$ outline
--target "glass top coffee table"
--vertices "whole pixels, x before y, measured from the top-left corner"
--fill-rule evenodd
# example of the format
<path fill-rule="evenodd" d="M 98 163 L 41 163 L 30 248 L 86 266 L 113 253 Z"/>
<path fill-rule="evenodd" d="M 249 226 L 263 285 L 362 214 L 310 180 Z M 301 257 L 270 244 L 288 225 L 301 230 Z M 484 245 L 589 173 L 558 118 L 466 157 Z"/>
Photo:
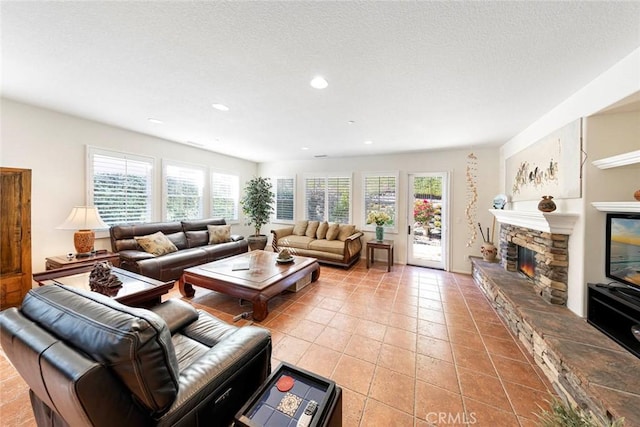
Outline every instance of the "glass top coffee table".
<path fill-rule="evenodd" d="M 258 321 L 264 320 L 268 314 L 268 301 L 307 276 L 311 275 L 311 283 L 319 279 L 320 269 L 317 259 L 299 256 L 293 256 L 291 261 L 286 263 L 278 261 L 278 253 L 258 250 L 201 265 L 185 269 L 179 283 L 180 293 L 186 297 L 193 297 L 195 293 L 193 285 L 216 291 L 231 296 L 250 301 L 253 305 L 253 318 Z"/>

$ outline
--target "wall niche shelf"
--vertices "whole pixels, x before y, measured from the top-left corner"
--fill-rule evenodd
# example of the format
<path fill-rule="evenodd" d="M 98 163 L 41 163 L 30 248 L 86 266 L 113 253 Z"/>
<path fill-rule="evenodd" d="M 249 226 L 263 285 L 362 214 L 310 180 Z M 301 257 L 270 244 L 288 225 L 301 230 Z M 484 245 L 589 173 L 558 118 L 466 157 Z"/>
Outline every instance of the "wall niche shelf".
<path fill-rule="evenodd" d="M 606 169 L 640 163 L 640 150 L 634 151 L 593 161 L 592 164 L 600 169 Z M 597 210 L 605 212 L 640 213 L 640 202 L 628 201 L 622 202 L 593 202 L 591 203 Z"/>
<path fill-rule="evenodd" d="M 629 165 L 632 164 L 640 163 L 640 150 L 629 152 L 618 155 L 605 158 L 593 161 L 592 164 L 600 169 L 606 169 Z"/>
<path fill-rule="evenodd" d="M 628 201 L 630 202 L 592 202 L 591 204 L 598 210 L 604 212 L 612 212 L 635 213 L 640 213 L 640 202 Z"/>

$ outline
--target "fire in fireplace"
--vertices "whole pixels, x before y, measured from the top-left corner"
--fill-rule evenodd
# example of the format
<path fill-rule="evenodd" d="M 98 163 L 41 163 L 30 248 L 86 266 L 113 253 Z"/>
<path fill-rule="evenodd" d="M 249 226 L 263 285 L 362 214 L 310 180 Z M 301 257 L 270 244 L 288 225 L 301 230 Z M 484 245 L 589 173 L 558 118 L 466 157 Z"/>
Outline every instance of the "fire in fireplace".
<path fill-rule="evenodd" d="M 533 279 L 535 276 L 535 268 L 536 264 L 535 257 L 536 253 L 534 251 L 522 246 L 518 246 L 517 265 L 518 270 L 528 277 Z"/>

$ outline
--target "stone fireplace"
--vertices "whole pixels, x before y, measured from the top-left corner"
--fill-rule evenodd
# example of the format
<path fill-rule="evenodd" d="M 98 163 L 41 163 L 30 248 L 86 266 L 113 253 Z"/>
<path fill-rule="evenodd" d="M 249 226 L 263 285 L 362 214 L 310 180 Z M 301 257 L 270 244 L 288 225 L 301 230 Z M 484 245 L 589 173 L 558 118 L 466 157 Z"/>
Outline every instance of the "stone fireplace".
<path fill-rule="evenodd" d="M 568 286 L 568 276 L 569 258 L 568 253 L 569 235 L 577 218 L 577 214 L 568 214 L 498 210 L 490 210 L 501 224 L 499 237 L 498 248 L 500 263 L 504 269 L 515 274 L 518 270 L 518 246 L 523 247 L 533 252 L 534 256 L 533 276 L 530 280 L 536 293 L 549 303 L 566 306 Z"/>
<path fill-rule="evenodd" d="M 532 281 L 536 293 L 549 303 L 561 305 L 566 305 L 567 296 L 568 268 L 568 243 L 569 235 L 549 233 L 508 224 L 502 224 L 500 232 L 499 252 L 501 265 L 508 271 L 518 272 L 518 245 L 534 252 L 534 264 Z"/>

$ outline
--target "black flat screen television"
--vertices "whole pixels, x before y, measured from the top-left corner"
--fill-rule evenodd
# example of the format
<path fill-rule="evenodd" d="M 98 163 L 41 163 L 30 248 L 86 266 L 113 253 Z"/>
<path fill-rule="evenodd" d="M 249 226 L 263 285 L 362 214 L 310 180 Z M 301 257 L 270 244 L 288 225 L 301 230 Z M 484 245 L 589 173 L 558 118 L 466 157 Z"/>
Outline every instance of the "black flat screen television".
<path fill-rule="evenodd" d="M 626 285 L 640 294 L 640 214 L 608 213 L 606 221 L 606 277 Z"/>

